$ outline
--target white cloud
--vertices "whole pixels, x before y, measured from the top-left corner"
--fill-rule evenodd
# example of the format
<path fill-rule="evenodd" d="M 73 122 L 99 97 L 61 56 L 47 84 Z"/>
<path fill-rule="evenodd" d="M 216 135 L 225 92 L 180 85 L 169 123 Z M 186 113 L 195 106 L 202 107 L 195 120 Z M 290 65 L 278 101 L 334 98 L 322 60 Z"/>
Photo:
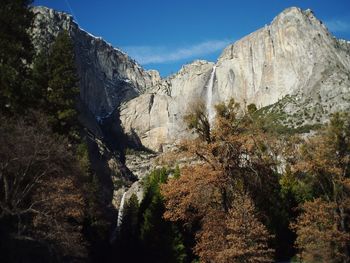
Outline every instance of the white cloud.
<path fill-rule="evenodd" d="M 331 32 L 350 32 L 350 21 L 348 20 L 337 19 L 333 19 L 331 20 L 325 21 L 325 23 L 328 28 Z"/>
<path fill-rule="evenodd" d="M 224 48 L 232 42 L 232 40 L 212 40 L 192 45 L 171 49 L 165 46 L 128 46 L 121 48 L 124 50 L 133 58 L 141 64 L 144 65 L 149 64 L 160 63 L 173 62 L 211 54 Z"/>

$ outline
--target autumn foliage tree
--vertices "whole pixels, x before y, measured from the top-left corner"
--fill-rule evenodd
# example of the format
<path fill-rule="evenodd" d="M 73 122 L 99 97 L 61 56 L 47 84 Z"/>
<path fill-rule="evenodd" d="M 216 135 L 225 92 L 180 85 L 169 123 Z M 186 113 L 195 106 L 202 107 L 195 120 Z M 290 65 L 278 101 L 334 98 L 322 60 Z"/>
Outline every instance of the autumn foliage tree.
<path fill-rule="evenodd" d="M 189 123 L 189 128 L 193 129 L 200 135 L 196 140 L 186 141 L 179 147 L 184 151 L 179 153 L 189 157 L 197 157 L 197 163 L 182 168 L 180 177 L 171 179 L 162 188 L 162 192 L 165 198 L 166 208 L 164 217 L 169 220 L 182 223 L 190 227 L 197 225 L 201 226 L 196 232 L 196 242 L 194 250 L 203 262 L 245 262 L 241 259 L 246 257 L 247 262 L 265 262 L 272 261 L 272 250 L 268 249 L 267 240 L 271 238 L 261 220 L 266 224 L 270 223 L 267 219 L 272 212 L 271 207 L 273 202 L 272 198 L 273 188 L 278 186 L 278 179 L 276 175 L 274 154 L 268 147 L 267 142 L 272 139 L 258 130 L 248 115 L 244 115 L 238 104 L 232 100 L 225 104 L 220 104 L 216 107 L 217 115 L 214 127 L 209 128 L 210 134 L 206 136 L 194 123 L 207 123 L 203 120 L 193 121 L 198 116 L 206 118 L 206 114 L 198 111 L 206 110 L 202 107 L 197 107 L 198 112 L 194 113 L 190 119 L 186 119 Z M 237 217 L 244 217 L 253 224 L 261 227 L 248 228 L 244 239 L 239 239 L 239 230 L 235 228 L 233 221 Z M 255 218 L 254 209 L 247 205 L 247 212 L 243 215 L 243 211 L 238 209 L 235 199 L 244 201 L 247 197 L 252 203 L 247 203 L 256 206 L 262 214 Z M 230 253 L 232 261 L 225 259 Z M 250 252 L 244 250 L 249 246 Z M 235 245 L 235 241 L 243 243 Z M 239 195 L 244 193 L 244 198 Z M 242 258 L 237 257 L 241 254 Z"/>
<path fill-rule="evenodd" d="M 252 262 L 250 263 L 259 262 L 271 262 L 273 257 L 273 250 L 268 247 L 269 238 L 273 238 L 269 234 L 265 226 L 259 221 L 254 204 L 248 195 L 244 194 L 235 194 L 232 206 L 227 214 L 225 223 L 226 225 L 226 240 L 225 248 L 218 253 L 218 262 Z"/>
<path fill-rule="evenodd" d="M 184 120 L 187 124 L 189 128 L 195 131 L 202 140 L 209 142 L 211 141 L 210 129 L 210 125 L 207 112 L 206 111 L 206 106 L 204 102 L 205 101 L 199 100 L 194 103 L 191 106 L 189 110 L 188 114 L 185 115 Z"/>
<path fill-rule="evenodd" d="M 312 196 L 301 207 L 303 212 L 298 218 L 296 222 L 293 226 L 297 234 L 297 245 L 300 251 L 300 257 L 308 262 L 349 262 L 350 258 L 350 233 L 349 229 L 350 203 L 350 130 L 349 114 L 344 114 L 336 113 L 332 118 L 328 126 L 317 135 L 311 138 L 301 146 L 296 164 L 293 166 L 294 172 L 301 182 L 308 185 Z"/>
<path fill-rule="evenodd" d="M 86 249 L 82 234 L 82 229 L 85 205 L 84 192 L 82 185 L 82 173 L 75 159 L 67 147 L 68 141 L 59 138 L 52 133 L 48 127 L 46 118 L 41 115 L 36 114 L 34 118 L 28 120 L 6 121 L 1 117 L 0 138 L 0 227 L 1 235 L 0 248 L 2 257 L 12 262 L 22 261 L 24 256 L 28 262 L 46 256 L 57 261 L 77 259 L 82 259 L 86 257 Z M 40 247 L 39 251 L 34 249 L 25 252 L 28 247 Z"/>
<path fill-rule="evenodd" d="M 208 214 L 202 222 L 202 229 L 197 235 L 198 242 L 195 249 L 202 262 L 223 262 L 227 263 L 240 262 L 273 262 L 273 249 L 269 249 L 268 244 L 270 236 L 265 226 L 261 223 L 256 215 L 256 210 L 252 201 L 248 195 L 241 193 L 235 194 L 232 206 L 227 213 L 222 212 L 216 212 L 212 214 Z"/>
<path fill-rule="evenodd" d="M 334 202 L 328 202 L 319 198 L 312 201 L 307 201 L 301 206 L 302 210 L 302 214 L 298 218 L 296 223 L 292 224 L 292 228 L 296 231 L 297 235 L 296 244 L 299 249 L 299 257 L 306 262 L 348 262 L 349 260 L 347 253 L 347 246 L 350 240 L 350 236 L 348 232 L 342 230 L 339 224 L 341 219 L 338 213 L 336 212 L 339 205 Z M 350 203 L 345 204 L 341 204 L 349 207 Z"/>

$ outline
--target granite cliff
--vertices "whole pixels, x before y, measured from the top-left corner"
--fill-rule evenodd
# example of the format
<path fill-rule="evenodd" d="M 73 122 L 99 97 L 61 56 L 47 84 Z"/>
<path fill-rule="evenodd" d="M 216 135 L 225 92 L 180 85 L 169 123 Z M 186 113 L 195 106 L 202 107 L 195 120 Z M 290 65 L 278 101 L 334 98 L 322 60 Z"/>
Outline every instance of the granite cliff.
<path fill-rule="evenodd" d="M 322 22 L 318 20 L 310 10 L 304 11 L 298 8 L 293 7 L 283 11 L 270 24 L 227 47 L 220 56 L 216 64 L 204 61 L 197 61 L 185 66 L 176 74 L 164 80 L 162 86 L 167 87 L 166 92 L 144 94 L 128 102 L 120 108 L 121 120 L 126 132 L 137 134 L 144 145 L 154 150 L 160 150 L 165 145 L 187 136 L 182 118 L 191 103 L 195 100 L 201 99 L 206 101 L 209 113 L 214 104 L 232 98 L 244 105 L 254 103 L 258 108 L 269 107 L 262 110 L 266 113 L 275 112 L 284 117 L 280 121 L 287 126 L 297 126 L 321 123 L 327 120 L 330 113 L 337 111 L 350 109 L 350 63 L 349 42 L 334 38 Z"/>
<path fill-rule="evenodd" d="M 80 96 L 82 100 L 87 106 L 90 111 L 97 117 L 103 118 L 113 111 L 121 103 L 138 96 L 143 92 L 152 87 L 156 87 L 161 80 L 158 72 L 153 70 L 149 71 L 145 70 L 126 54 L 105 41 L 101 37 L 96 37 L 80 28 L 70 15 L 44 7 L 34 7 L 35 19 L 33 33 L 32 31 L 34 45 L 38 51 L 49 47 L 59 32 L 63 30 L 67 30 L 72 38 L 75 46 L 76 63 L 80 80 Z"/>
<path fill-rule="evenodd" d="M 162 80 L 157 70 L 146 71 L 125 53 L 98 37 L 94 36 L 80 28 L 70 15 L 43 7 L 34 7 L 32 11 L 36 14 L 32 37 L 37 51 L 48 49 L 60 31 L 67 30 L 73 39 L 76 58 L 76 63 L 80 80 L 79 118 L 87 134 L 92 167 L 98 174 L 103 187 L 103 193 L 107 208 L 113 203 L 114 207 L 119 207 L 121 198 L 127 190 L 126 199 L 134 192 L 142 199 L 142 185 L 139 183 L 144 175 L 154 167 L 154 155 L 146 152 L 123 156 L 126 148 L 131 145 L 144 147 L 157 152 L 165 151 L 177 141 L 190 135 L 183 121 L 183 117 L 188 111 L 191 104 L 198 100 L 204 100 L 211 120 L 214 114 L 213 108 L 215 104 L 232 98 L 244 105 L 255 103 L 262 114 L 270 114 L 277 117 L 276 121 L 288 127 L 296 127 L 308 124 L 319 124 L 327 121 L 330 113 L 341 110 L 350 111 L 350 42 L 334 38 L 322 22 L 317 19 L 309 9 L 305 11 L 294 7 L 285 10 L 269 24 L 225 48 L 216 63 L 199 60 L 183 66 L 179 72 Z"/>
<path fill-rule="evenodd" d="M 321 21 L 309 10 L 304 11 L 295 7 L 286 9 L 269 24 L 230 45 L 224 50 L 216 63 L 199 60 L 184 66 L 174 75 L 161 79 L 157 71 L 146 71 L 126 54 L 102 40 L 82 30 L 69 15 L 41 7 L 35 7 L 36 19 L 33 37 L 35 45 L 39 50 L 48 46 L 60 30 L 65 29 L 69 31 L 75 44 L 76 61 L 80 78 L 80 94 L 82 102 L 98 121 L 108 117 L 113 111 L 118 113 L 110 117 L 118 121 L 130 140 L 155 151 L 165 150 L 167 146 L 189 134 L 182 120 L 192 102 L 200 99 L 205 101 L 209 114 L 213 115 L 213 105 L 232 97 L 243 105 L 253 103 L 265 113 L 277 113 L 284 117 L 279 121 L 288 126 L 323 123 L 327 120 L 330 113 L 337 111 L 350 109 L 350 42 L 334 38 Z"/>

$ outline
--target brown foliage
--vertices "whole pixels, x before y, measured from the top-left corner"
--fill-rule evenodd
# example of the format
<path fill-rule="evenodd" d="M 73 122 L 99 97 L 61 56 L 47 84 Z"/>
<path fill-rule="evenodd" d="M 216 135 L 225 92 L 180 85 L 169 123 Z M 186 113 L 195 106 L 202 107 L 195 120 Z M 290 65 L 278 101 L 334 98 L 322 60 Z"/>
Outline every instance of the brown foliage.
<path fill-rule="evenodd" d="M 302 205 L 304 212 L 298 218 L 296 223 L 291 226 L 296 231 L 297 235 L 296 244 L 300 250 L 299 256 L 306 262 L 348 262 L 347 253 L 347 244 L 350 240 L 350 233 L 340 230 L 339 226 L 341 218 L 337 212 L 338 205 L 333 202 L 327 202 L 317 198 L 316 200 L 307 202 Z M 349 203 L 345 205 L 349 208 Z"/>
<path fill-rule="evenodd" d="M 298 235 L 296 244 L 300 251 L 300 257 L 308 262 L 349 262 L 350 258 L 350 230 L 349 232 L 350 204 L 350 128 L 349 115 L 335 114 L 330 123 L 327 127 L 314 137 L 308 139 L 299 149 L 298 160 L 292 168 L 295 173 L 310 186 L 313 196 L 318 197 L 315 200 L 306 202 L 301 206 L 303 212 L 292 227 Z"/>
<path fill-rule="evenodd" d="M 161 188 L 165 201 L 166 211 L 163 217 L 172 221 L 179 221 L 187 225 L 191 225 L 200 223 L 201 227 L 196 236 L 197 241 L 194 250 L 203 262 L 267 262 L 271 261 L 272 250 L 268 249 L 267 241 L 270 237 L 263 224 L 261 224 L 255 215 L 253 202 L 249 199 L 248 195 L 254 197 L 254 202 L 266 207 L 273 205 L 269 200 L 269 193 L 279 182 L 275 175 L 276 159 L 273 150 L 268 144 L 273 145 L 274 140 L 256 127 L 250 116 L 239 113 L 239 105 L 231 100 L 228 105 L 222 104 L 217 106 L 217 115 L 216 124 L 207 138 L 200 135 L 197 139 L 183 142 L 180 147 L 180 151 L 176 153 L 180 158 L 186 157 L 192 160 L 191 167 L 182 167 L 180 178 L 170 180 Z M 249 193 L 241 198 L 240 193 Z"/>
<path fill-rule="evenodd" d="M 212 131 L 211 142 L 209 143 L 198 138 L 192 141 L 188 140 L 183 142 L 180 147 L 181 151 L 177 153 L 179 159 L 183 157 L 190 158 L 196 157 L 198 162 L 205 163 L 211 170 L 221 174 L 220 178 L 225 181 L 219 181 L 221 184 L 222 203 L 226 211 L 228 210 L 230 201 L 230 195 L 233 189 L 237 189 L 241 191 L 247 191 L 254 197 L 254 201 L 269 206 L 269 197 L 271 192 L 279 185 L 277 175 L 276 177 L 278 160 L 277 159 L 281 146 L 279 141 L 269 134 L 261 130 L 248 115 L 243 115 L 239 112 L 237 104 L 232 101 L 227 105 L 217 105 L 218 110 L 216 124 Z M 194 166 L 197 163 L 192 162 Z M 209 168 L 205 168 L 208 172 Z"/>
<path fill-rule="evenodd" d="M 164 215 L 165 218 L 172 221 L 181 221 L 187 223 L 191 223 L 205 216 L 207 212 L 213 209 L 216 210 L 220 209 L 222 200 L 221 199 L 220 189 L 226 180 L 222 176 L 223 174 L 217 171 L 214 171 L 208 164 L 198 165 L 199 166 L 184 167 L 181 171 L 181 176 L 177 179 L 173 178 L 161 187 L 162 195 L 165 196 L 165 202 L 167 209 Z"/>
<path fill-rule="evenodd" d="M 77 163 L 68 149 L 68 141 L 59 138 L 52 134 L 46 124 L 45 116 L 37 115 L 36 123 L 30 125 L 23 120 L 11 121 L 1 117 L 0 138 L 0 224 L 9 224 L 5 227 L 13 239 L 28 239 L 45 244 L 55 250 L 58 255 L 64 257 L 85 257 L 85 249 L 81 231 L 84 212 L 84 197 L 81 184 L 81 172 Z"/>
<path fill-rule="evenodd" d="M 228 246 L 226 239 L 227 232 L 226 217 L 226 213 L 222 211 L 209 211 L 203 219 L 201 230 L 197 233 L 196 238 L 196 244 L 194 248 L 194 252 L 200 257 L 201 262 L 216 262 L 218 263 L 225 262 L 220 256 L 221 252 Z"/>
<path fill-rule="evenodd" d="M 195 250 L 203 262 L 233 263 L 236 262 L 273 262 L 273 250 L 268 248 L 268 241 L 271 237 L 263 224 L 258 219 L 255 215 L 255 208 L 251 199 L 246 194 L 235 194 L 232 208 L 226 213 L 216 213 L 210 216 L 204 221 L 202 230 L 198 235 L 198 241 Z"/>
<path fill-rule="evenodd" d="M 314 184 L 314 187 L 318 190 L 320 195 L 324 197 L 329 201 L 333 201 L 337 202 L 343 198 L 348 196 L 349 192 L 344 187 L 344 180 L 350 177 L 350 121 L 348 115 L 336 114 L 332 119 L 330 124 L 323 130 L 313 137 L 308 139 L 300 148 L 299 155 L 300 160 L 291 168 L 296 172 L 306 173 Z"/>

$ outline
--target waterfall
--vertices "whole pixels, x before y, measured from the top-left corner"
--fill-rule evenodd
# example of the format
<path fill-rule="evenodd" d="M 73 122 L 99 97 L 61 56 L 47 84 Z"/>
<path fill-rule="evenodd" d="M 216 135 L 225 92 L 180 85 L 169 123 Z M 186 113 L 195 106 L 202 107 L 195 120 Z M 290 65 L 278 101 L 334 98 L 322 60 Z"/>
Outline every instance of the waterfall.
<path fill-rule="evenodd" d="M 117 224 L 114 230 L 112 231 L 110 239 L 110 243 L 112 243 L 116 240 L 118 233 L 118 232 L 120 229 L 121 223 L 122 225 L 123 216 L 125 201 L 126 192 L 123 193 L 123 194 L 119 208 L 117 219 Z"/>
<path fill-rule="evenodd" d="M 214 65 L 211 74 L 207 87 L 207 93 L 206 104 L 206 108 L 208 116 L 209 123 L 212 124 L 215 116 L 215 111 L 213 105 L 213 95 L 214 81 L 215 77 L 216 65 Z"/>
<path fill-rule="evenodd" d="M 123 194 L 119 208 L 117 222 L 117 228 L 121 228 L 120 227 L 122 223 L 123 217 L 123 213 L 125 201 L 126 192 L 123 193 Z"/>

